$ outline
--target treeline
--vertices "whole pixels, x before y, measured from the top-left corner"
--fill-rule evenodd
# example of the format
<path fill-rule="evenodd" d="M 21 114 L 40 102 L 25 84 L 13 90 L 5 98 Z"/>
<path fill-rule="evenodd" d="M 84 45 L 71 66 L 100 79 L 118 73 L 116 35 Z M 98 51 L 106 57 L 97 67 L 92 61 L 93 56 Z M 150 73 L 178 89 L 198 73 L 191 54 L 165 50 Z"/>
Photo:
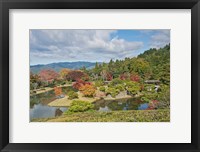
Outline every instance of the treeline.
<path fill-rule="evenodd" d="M 47 86 L 52 87 L 62 84 L 66 84 L 66 82 L 74 82 L 78 80 L 93 82 L 101 80 L 102 81 L 110 81 L 117 78 L 123 80 L 130 80 L 136 82 L 144 83 L 145 80 L 160 80 L 162 84 L 169 85 L 170 81 L 170 45 L 166 45 L 165 47 L 158 49 L 150 49 L 141 54 L 136 57 L 130 58 L 126 58 L 123 60 L 117 60 L 113 61 L 112 58 L 109 63 L 96 63 L 94 68 L 88 69 L 84 66 L 79 70 L 65 69 L 67 68 L 61 69 L 59 73 L 52 69 L 46 69 L 42 70 L 37 74 L 30 73 L 30 81 L 31 89 L 34 89 Z"/>
<path fill-rule="evenodd" d="M 100 64 L 96 63 L 95 67 L 92 69 L 88 70 L 84 67 L 80 69 L 91 76 L 96 80 L 100 79 L 107 80 L 111 80 L 115 78 L 119 78 L 121 79 L 132 76 L 141 78 L 141 80 L 159 80 L 163 83 L 165 84 L 169 84 L 170 80 L 170 44 L 162 48 L 158 49 L 153 48 L 148 50 L 141 54 L 136 57 L 130 58 L 126 58 L 123 60 L 118 60 L 114 61 L 111 59 L 109 63 L 104 63 Z"/>

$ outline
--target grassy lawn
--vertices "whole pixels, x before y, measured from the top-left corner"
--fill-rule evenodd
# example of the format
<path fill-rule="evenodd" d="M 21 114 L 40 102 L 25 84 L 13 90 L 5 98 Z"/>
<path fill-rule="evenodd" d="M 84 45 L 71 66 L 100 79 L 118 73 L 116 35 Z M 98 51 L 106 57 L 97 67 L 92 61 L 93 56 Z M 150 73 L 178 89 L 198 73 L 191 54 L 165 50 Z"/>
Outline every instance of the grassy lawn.
<path fill-rule="evenodd" d="M 102 112 L 92 111 L 94 112 L 82 112 L 70 114 L 63 114 L 62 116 L 54 118 L 36 119 L 32 120 L 32 122 L 170 122 L 170 110 L 168 109 L 161 109 L 159 110 L 136 110 L 122 111 Z"/>

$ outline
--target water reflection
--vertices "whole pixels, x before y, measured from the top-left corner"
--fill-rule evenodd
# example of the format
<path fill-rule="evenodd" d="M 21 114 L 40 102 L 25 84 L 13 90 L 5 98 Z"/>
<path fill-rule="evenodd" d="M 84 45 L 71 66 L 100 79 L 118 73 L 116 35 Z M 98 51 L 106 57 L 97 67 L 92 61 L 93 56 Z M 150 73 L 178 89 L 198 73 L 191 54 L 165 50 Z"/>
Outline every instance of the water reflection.
<path fill-rule="evenodd" d="M 145 104 L 141 104 L 138 108 L 138 110 L 144 110 L 148 108 L 149 106 L 149 104 L 147 103 L 143 103 Z"/>
<path fill-rule="evenodd" d="M 108 111 L 125 110 L 143 110 L 147 109 L 149 105 L 147 105 L 149 104 L 144 102 L 139 99 L 135 98 L 130 98 L 128 99 L 109 100 L 106 100 L 102 99 L 97 101 L 94 103 L 95 107 L 96 110 L 101 111 Z"/>
<path fill-rule="evenodd" d="M 53 90 L 51 91 L 50 91 L 36 95 L 31 96 L 30 99 L 30 119 L 37 118 L 46 118 L 60 116 L 64 111 L 68 111 L 66 107 L 51 107 L 47 104 L 56 99 L 56 97 Z M 100 111 L 107 111 L 126 110 L 144 110 L 148 108 L 149 106 L 149 104 L 142 101 L 138 98 L 130 98 L 128 99 L 123 99 L 111 100 L 107 100 L 101 99 L 95 102 L 94 103 L 95 110 Z M 72 88 L 61 88 L 64 90 L 61 90 L 65 93 L 71 89 Z"/>
<path fill-rule="evenodd" d="M 67 110 L 67 108 L 65 107 L 59 107 L 61 108 L 46 106 L 48 105 L 44 105 L 40 103 L 41 104 L 35 104 L 33 108 L 31 109 L 30 110 L 30 119 L 37 118 L 45 118 L 54 117 L 62 115 L 63 112 Z"/>

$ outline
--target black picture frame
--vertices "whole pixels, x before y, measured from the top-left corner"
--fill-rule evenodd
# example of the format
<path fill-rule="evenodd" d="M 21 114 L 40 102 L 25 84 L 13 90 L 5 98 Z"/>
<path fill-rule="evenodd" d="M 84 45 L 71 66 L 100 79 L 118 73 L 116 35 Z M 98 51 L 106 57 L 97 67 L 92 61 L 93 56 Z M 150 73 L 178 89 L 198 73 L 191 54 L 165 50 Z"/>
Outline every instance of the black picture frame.
<path fill-rule="evenodd" d="M 200 4 L 199 0 L 94 0 L 46 0 L 0 0 L 0 70 L 0 149 L 5 152 L 10 151 L 14 152 L 17 151 L 42 151 L 40 152 L 49 151 L 118 151 L 153 151 L 157 150 L 162 151 L 180 151 L 191 152 L 200 151 L 200 104 L 199 100 L 200 96 L 200 93 L 198 93 L 200 85 L 200 55 L 199 51 L 200 47 Z M 183 143 L 132 143 L 134 144 L 126 143 L 93 143 L 95 144 L 87 143 L 50 143 L 52 144 L 44 143 L 9 143 L 9 9 L 191 9 L 191 47 L 192 61 L 191 66 L 192 71 L 191 73 L 192 79 L 191 84 L 192 88 L 191 92 L 192 96 L 192 111 L 191 136 L 192 142 L 187 144 Z"/>

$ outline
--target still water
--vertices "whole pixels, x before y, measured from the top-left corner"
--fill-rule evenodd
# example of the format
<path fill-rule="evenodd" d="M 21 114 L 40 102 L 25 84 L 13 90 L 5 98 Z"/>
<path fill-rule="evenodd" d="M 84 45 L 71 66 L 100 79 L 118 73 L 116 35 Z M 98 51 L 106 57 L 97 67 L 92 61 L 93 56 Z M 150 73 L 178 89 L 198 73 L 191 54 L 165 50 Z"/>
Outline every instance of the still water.
<path fill-rule="evenodd" d="M 30 119 L 37 118 L 45 118 L 54 117 L 62 115 L 63 112 L 67 110 L 67 108 L 65 107 L 52 107 L 45 105 L 40 104 L 36 104 L 31 110 L 30 108 Z"/>
<path fill-rule="evenodd" d="M 41 94 L 35 95 L 30 97 L 30 119 L 37 118 L 45 118 L 54 117 L 62 115 L 63 112 L 67 111 L 68 108 L 66 107 L 51 107 L 47 104 L 56 99 L 54 92 L 55 91 L 50 91 Z M 95 110 L 100 111 L 108 111 L 127 110 L 143 110 L 147 109 L 149 105 L 148 104 L 143 102 L 138 98 L 131 98 L 127 99 L 110 100 L 106 100 L 102 99 L 95 102 L 94 103 Z"/>
<path fill-rule="evenodd" d="M 146 103 L 142 102 L 139 98 L 128 98 L 130 99 L 125 99 L 109 100 L 99 100 L 94 103 L 95 107 L 95 110 L 100 111 L 109 111 L 126 110 L 144 110 L 148 108 L 149 107 L 148 103 Z"/>

